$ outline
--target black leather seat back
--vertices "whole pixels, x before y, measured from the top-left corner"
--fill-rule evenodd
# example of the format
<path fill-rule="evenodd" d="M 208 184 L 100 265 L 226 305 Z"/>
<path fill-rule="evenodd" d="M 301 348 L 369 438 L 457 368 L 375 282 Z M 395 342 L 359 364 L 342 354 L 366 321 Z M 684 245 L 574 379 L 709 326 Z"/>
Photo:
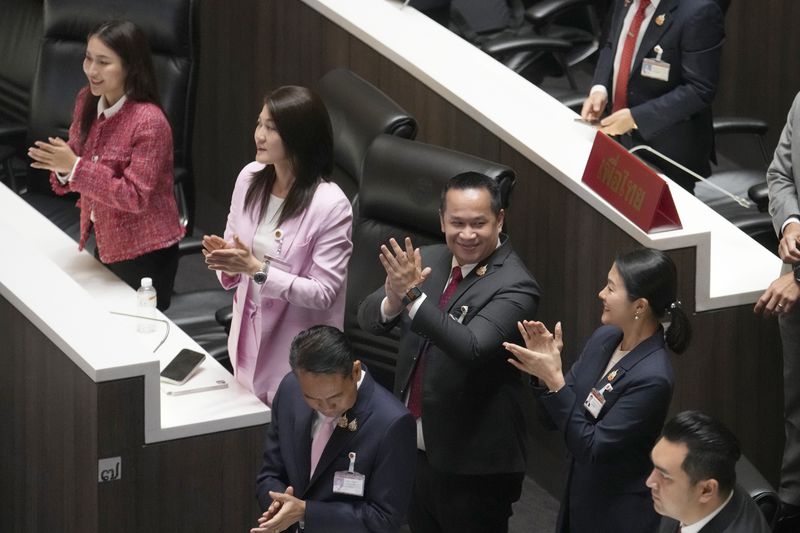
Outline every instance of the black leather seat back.
<path fill-rule="evenodd" d="M 197 0 L 140 0 L 133 2 L 126 0 L 44 0 L 44 35 L 32 91 L 28 136 L 30 141 L 56 135 L 66 138 L 77 91 L 87 83 L 82 67 L 88 33 L 102 23 L 114 19 L 130 20 L 139 26 L 147 35 L 151 48 L 163 107 L 172 127 L 174 140 L 176 176 L 191 175 L 191 141 L 193 125 L 198 46 L 197 17 L 198 11 Z M 38 192 L 49 192 L 46 176 L 37 178 L 29 182 L 29 189 Z M 191 179 L 182 185 L 191 199 Z"/>
<path fill-rule="evenodd" d="M 736 465 L 737 484 L 743 488 L 750 496 L 759 508 L 764 516 L 768 524 L 772 528 L 775 526 L 779 512 L 780 504 L 780 498 L 772 486 L 746 457 L 742 455 Z"/>
<path fill-rule="evenodd" d="M 466 154 L 431 145 L 386 135 L 379 135 L 367 150 L 353 231 L 354 248 L 349 268 L 345 324 L 345 331 L 360 357 L 366 360 L 374 376 L 384 385 L 391 388 L 398 344 L 397 334 L 391 337 L 376 337 L 360 329 L 357 322 L 357 310 L 361 301 L 385 282 L 385 272 L 377 258 L 380 246 L 393 237 L 399 240 L 409 235 L 416 247 L 445 241 L 440 229 L 439 208 L 441 191 L 450 178 L 462 172 L 473 171 L 485 174 L 500 181 L 504 205 L 507 205 L 515 179 L 513 171 L 508 167 Z"/>
<path fill-rule="evenodd" d="M 339 185 L 349 198 L 353 199 L 359 188 L 364 160 L 367 150 L 375 137 L 384 133 L 412 140 L 417 134 L 417 123 L 411 116 L 387 95 L 365 80 L 347 69 L 335 69 L 324 75 L 319 81 L 318 90 L 328 110 L 332 125 L 334 140 L 334 171 L 331 180 Z"/>
<path fill-rule="evenodd" d="M 10 2 L 4 2 L 0 11 L 0 70 L 0 124 L 23 124 L 27 121 L 29 95 L 34 75 L 37 55 L 42 33 L 42 0 L 14 0 Z"/>

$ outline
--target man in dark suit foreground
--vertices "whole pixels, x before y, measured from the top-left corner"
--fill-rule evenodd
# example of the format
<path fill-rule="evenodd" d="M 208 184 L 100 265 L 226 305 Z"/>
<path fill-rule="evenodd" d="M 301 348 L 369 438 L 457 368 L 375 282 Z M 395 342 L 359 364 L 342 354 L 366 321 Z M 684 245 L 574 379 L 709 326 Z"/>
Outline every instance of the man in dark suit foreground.
<path fill-rule="evenodd" d="M 518 371 L 508 363 L 502 342 L 521 338 L 516 322 L 535 317 L 540 289 L 502 232 L 504 216 L 497 182 L 478 173 L 463 173 L 449 180 L 441 197 L 440 220 L 447 244 L 415 249 L 408 238 L 403 249 L 393 238 L 381 251 L 380 259 L 387 273 L 385 285 L 366 298 L 359 308 L 359 325 L 366 331 L 385 335 L 398 324 L 403 328 L 395 378 L 395 393 L 406 402 L 417 421 L 417 470 L 408 523 L 414 533 L 501 533 L 507 530 L 512 503 L 519 498 L 525 469 L 525 431 L 522 405 L 526 390 Z"/>
<path fill-rule="evenodd" d="M 607 134 L 621 136 L 621 141 L 628 149 L 635 145 L 646 144 L 702 176 L 710 175 L 709 160 L 714 151 L 711 104 L 716 92 L 724 31 L 723 15 L 716 0 L 615 0 L 607 39 L 600 51 L 591 91 L 583 106 L 582 118 L 591 121 L 600 120 L 607 108 L 610 114 L 601 121 L 601 130 Z M 694 178 L 680 171 L 670 173 L 670 177 L 691 192 L 694 188 Z"/>
<path fill-rule="evenodd" d="M 387 391 L 375 382 L 354 354 L 342 332 L 330 326 L 314 326 L 298 334 L 293 340 L 289 356 L 292 370 L 282 381 L 273 400 L 272 421 L 267 430 L 263 467 L 257 478 L 257 495 L 262 509 L 266 509 L 253 533 L 275 533 L 283 531 L 303 531 L 310 533 L 395 532 L 404 522 L 413 483 L 415 455 L 415 428 L 413 419 L 405 407 Z"/>
<path fill-rule="evenodd" d="M 652 450 L 653 470 L 647 481 L 647 486 L 651 489 L 655 510 L 663 517 L 658 533 L 769 533 L 770 529 L 759 509 L 747 493 L 736 484 L 735 466 L 741 454 L 736 437 L 720 422 L 705 414 L 695 411 L 684 411 L 665 424 L 661 438 Z"/>

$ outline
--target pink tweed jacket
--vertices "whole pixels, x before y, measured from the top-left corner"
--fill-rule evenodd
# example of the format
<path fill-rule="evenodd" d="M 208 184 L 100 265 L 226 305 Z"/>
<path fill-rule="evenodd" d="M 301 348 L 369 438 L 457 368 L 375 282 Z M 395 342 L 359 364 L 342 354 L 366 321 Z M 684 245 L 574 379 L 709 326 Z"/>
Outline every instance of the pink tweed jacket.
<path fill-rule="evenodd" d="M 171 128 L 163 112 L 154 104 L 127 100 L 119 111 L 108 119 L 102 116 L 94 121 L 84 143 L 80 143 L 80 121 L 83 97 L 88 88 L 84 88 L 78 95 L 69 132 L 69 145 L 81 158 L 73 173 L 72 180 L 63 186 L 52 173 L 50 177 L 53 190 L 59 195 L 77 191 L 81 197 L 77 204 L 81 209 L 81 233 L 79 249 L 84 247 L 92 225 L 90 217 L 94 212 L 94 230 L 100 258 L 104 263 L 113 263 L 138 257 L 146 253 L 171 246 L 183 237 L 185 230 L 181 225 L 173 190 L 173 145 Z"/>

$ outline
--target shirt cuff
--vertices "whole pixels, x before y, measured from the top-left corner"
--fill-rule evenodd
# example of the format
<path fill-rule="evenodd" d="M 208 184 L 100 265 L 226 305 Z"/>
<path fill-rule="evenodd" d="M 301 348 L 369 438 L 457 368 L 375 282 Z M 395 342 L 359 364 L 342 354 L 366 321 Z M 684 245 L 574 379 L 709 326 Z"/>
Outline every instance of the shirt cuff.
<path fill-rule="evenodd" d="M 65 185 L 71 181 L 74 174 L 76 168 L 81 158 L 77 157 L 75 162 L 72 168 L 68 174 L 61 174 L 55 171 L 55 174 L 59 182 L 63 185 Z"/>
<path fill-rule="evenodd" d="M 608 92 L 607 88 L 603 85 L 594 85 L 590 90 L 589 94 L 591 95 L 592 93 L 599 92 L 603 94 L 603 95 L 607 97 L 608 96 Z"/>
<path fill-rule="evenodd" d="M 384 306 L 389 298 L 385 297 L 384 298 L 381 303 L 380 307 L 381 323 L 388 323 L 401 314 L 402 311 L 391 316 L 387 315 L 384 311 Z"/>
<path fill-rule="evenodd" d="M 800 217 L 793 215 L 789 217 L 788 217 L 781 227 L 781 234 L 782 234 L 788 224 L 793 223 L 800 223 Z"/>

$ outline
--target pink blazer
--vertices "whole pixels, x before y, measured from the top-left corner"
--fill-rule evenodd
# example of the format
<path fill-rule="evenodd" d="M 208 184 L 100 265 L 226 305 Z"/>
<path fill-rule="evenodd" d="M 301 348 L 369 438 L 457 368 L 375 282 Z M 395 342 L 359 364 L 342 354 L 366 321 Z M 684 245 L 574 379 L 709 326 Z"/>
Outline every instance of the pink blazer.
<path fill-rule="evenodd" d="M 284 235 L 281 256 L 290 266 L 286 267 L 272 262 L 266 283 L 254 290 L 249 276 L 217 273 L 221 283 L 225 289 L 236 288 L 233 303 L 233 319 L 228 344 L 232 365 L 236 370 L 239 349 L 249 344 L 239 340 L 246 335 L 253 335 L 258 341 L 257 360 L 251 384 L 246 376 L 236 376 L 266 403 L 270 405 L 281 379 L 290 371 L 288 358 L 291 341 L 298 332 L 311 326 L 321 324 L 343 328 L 348 263 L 352 252 L 352 207 L 339 186 L 324 181 L 318 187 L 309 206 L 305 211 L 281 224 Z M 265 167 L 261 163 L 253 162 L 244 167 L 237 178 L 224 237 L 226 241 L 232 242 L 234 233 L 251 248 L 259 220 L 257 210 L 245 213 L 244 200 L 252 175 Z M 248 298 L 261 303 L 250 309 L 246 305 Z"/>

